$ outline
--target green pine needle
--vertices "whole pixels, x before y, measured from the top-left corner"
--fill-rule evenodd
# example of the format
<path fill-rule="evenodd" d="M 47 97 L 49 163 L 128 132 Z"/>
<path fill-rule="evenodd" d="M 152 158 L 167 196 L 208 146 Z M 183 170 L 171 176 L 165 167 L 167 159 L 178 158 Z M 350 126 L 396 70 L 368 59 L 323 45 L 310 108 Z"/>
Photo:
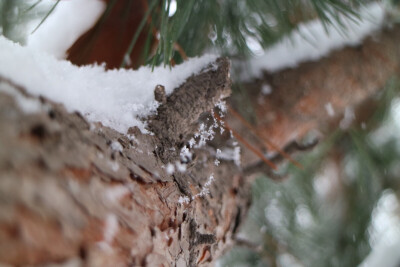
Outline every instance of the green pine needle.
<path fill-rule="evenodd" d="M 45 22 L 48 17 L 55 9 L 58 4 L 59 4 L 60 0 L 57 0 L 57 1 L 51 8 L 45 16 L 41 21 L 35 28 L 31 33 L 32 35 L 35 31 L 36 33 L 37 28 L 38 30 L 40 26 Z"/>

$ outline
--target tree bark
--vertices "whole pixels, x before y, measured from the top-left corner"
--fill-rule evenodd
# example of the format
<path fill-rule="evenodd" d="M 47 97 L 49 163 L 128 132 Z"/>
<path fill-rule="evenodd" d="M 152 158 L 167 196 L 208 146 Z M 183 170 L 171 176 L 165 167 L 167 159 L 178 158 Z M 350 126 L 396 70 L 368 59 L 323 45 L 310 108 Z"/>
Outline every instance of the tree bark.
<path fill-rule="evenodd" d="M 233 161 L 220 159 L 221 163 L 217 166 L 217 148 L 234 146 L 228 133 L 208 145 L 193 149 L 193 157 L 182 159 L 179 152 L 197 132 L 199 120 L 206 124 L 214 119 L 207 114 L 220 99 L 228 95 L 230 86 L 229 63 L 223 59 L 219 60 L 191 78 L 167 98 L 157 95 L 161 103 L 157 116 L 149 119 L 149 126 L 156 134 L 152 136 L 143 134 L 136 128 L 131 128 L 127 136 L 97 123 L 89 123 L 78 113 L 68 113 L 63 106 L 44 98 L 31 96 L 24 89 L 5 79 L 0 80 L 0 260 L 3 264 L 40 266 L 53 264 L 79 266 L 185 266 L 212 265 L 218 257 L 232 245 L 234 237 L 246 215 L 251 199 L 249 176 L 257 172 L 271 171 L 242 146 L 242 168 L 238 167 Z M 360 47 L 345 48 L 318 62 L 301 64 L 298 68 L 267 75 L 263 79 L 247 85 L 257 117 L 256 129 L 282 148 L 311 130 L 337 127 L 346 108 L 360 106 L 377 94 L 391 75 L 398 74 L 400 58 L 400 29 L 396 26 L 368 39 Z M 266 81 L 274 88 L 272 95 L 260 98 L 260 88 Z M 167 163 L 185 164 L 186 171 L 167 172 Z M 247 130 L 232 117 L 228 122 L 245 136 Z M 37 109 L 35 113 L 25 111 L 19 103 L 27 101 Z M 331 117 L 324 108 L 329 100 L 336 115 Z M 176 107 L 182 107 L 186 113 L 177 114 Z"/>
<path fill-rule="evenodd" d="M 359 128 L 372 115 L 379 101 L 379 97 L 389 79 L 400 75 L 400 25 L 395 25 L 374 34 L 358 46 L 345 48 L 331 53 L 330 55 L 315 62 L 306 62 L 293 69 L 286 69 L 276 73 L 265 73 L 261 79 L 248 83 L 243 86 L 249 96 L 253 112 L 253 126 L 260 139 L 248 134 L 249 130 L 232 116 L 230 121 L 234 128 L 249 140 L 253 141 L 260 148 L 265 147 L 266 151 L 276 154 L 276 149 L 264 144 L 259 140 L 265 138 L 282 150 L 286 147 L 291 152 L 297 149 L 302 150 L 295 143 L 300 143 L 303 138 L 312 131 L 317 132 L 317 138 L 322 139 L 337 129 L 345 130 L 351 125 L 358 124 Z M 264 173 L 271 173 L 270 168 L 260 161 L 261 160 L 248 150 L 244 150 L 243 158 L 243 166 L 247 174 Z M 272 91 L 269 95 L 262 95 L 262 87 L 266 85 L 270 86 Z M 271 160 L 282 160 L 282 155 L 278 155 Z M 239 110 L 238 100 L 232 104 Z"/>
<path fill-rule="evenodd" d="M 78 113 L 68 113 L 63 107 L 42 97 L 38 98 L 28 95 L 25 90 L 2 78 L 0 97 L 0 262 L 13 265 L 44 265 L 52 263 L 69 263 L 84 266 L 195 266 L 212 262 L 232 243 L 231 239 L 249 204 L 249 188 L 241 185 L 244 181 L 237 166 L 227 161 L 218 167 L 214 165 L 215 157 L 204 148 L 197 151 L 198 160 L 186 164 L 187 171 L 169 174 L 155 148 L 165 143 L 166 135 L 145 135 L 133 127 L 129 132 L 135 136 L 124 135 L 97 123 L 89 123 Z M 229 63 L 226 59 L 221 59 L 191 78 L 167 98 L 166 104 L 160 106 L 159 118 L 163 113 L 161 109 L 168 110 L 180 100 L 197 101 L 196 105 L 185 106 L 193 125 L 201 114 L 213 108 L 216 101 L 230 94 Z M 17 101 L 29 101 L 41 107 L 37 113 L 24 113 Z M 185 127 L 175 128 L 176 137 L 191 134 Z M 178 150 L 185 140 L 181 139 L 177 142 L 169 142 L 170 148 Z M 168 156 L 169 161 L 179 160 L 179 152 Z M 185 90 L 196 95 L 196 99 L 185 97 Z M 216 179 L 205 186 L 211 175 Z M 169 114 L 169 119 L 174 120 L 174 114 Z"/>

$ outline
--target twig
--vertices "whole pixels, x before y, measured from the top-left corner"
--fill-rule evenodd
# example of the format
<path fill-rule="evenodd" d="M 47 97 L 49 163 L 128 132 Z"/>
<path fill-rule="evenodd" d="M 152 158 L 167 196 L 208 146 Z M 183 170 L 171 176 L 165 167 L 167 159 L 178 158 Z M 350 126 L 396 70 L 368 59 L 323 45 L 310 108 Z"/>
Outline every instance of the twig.
<path fill-rule="evenodd" d="M 288 154 L 284 151 L 282 150 L 276 145 L 270 141 L 264 136 L 260 136 L 255 128 L 251 125 L 237 112 L 232 108 L 229 105 L 228 108 L 229 112 L 243 123 L 245 127 L 249 129 L 256 137 L 264 142 L 267 147 L 269 146 L 270 147 L 274 149 L 285 158 L 301 169 L 303 169 L 303 167 L 299 162 L 295 160 Z"/>
<path fill-rule="evenodd" d="M 249 149 L 254 153 L 261 159 L 262 159 L 264 163 L 265 163 L 272 168 L 272 169 L 277 170 L 277 166 L 266 158 L 261 151 L 260 151 L 253 146 L 249 143 L 235 131 L 229 126 L 227 122 L 222 119 L 218 114 L 214 113 L 214 117 L 219 121 L 222 122 L 223 127 L 230 131 L 235 138 Z"/>

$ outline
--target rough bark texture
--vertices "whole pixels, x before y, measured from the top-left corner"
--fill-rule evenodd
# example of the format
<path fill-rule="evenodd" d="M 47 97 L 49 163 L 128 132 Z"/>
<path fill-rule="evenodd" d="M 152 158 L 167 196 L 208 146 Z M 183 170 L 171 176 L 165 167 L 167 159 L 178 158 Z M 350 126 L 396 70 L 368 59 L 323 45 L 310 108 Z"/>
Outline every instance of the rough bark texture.
<path fill-rule="evenodd" d="M 389 78 L 400 74 L 400 27 L 396 25 L 373 35 L 365 40 L 361 45 L 354 47 L 348 47 L 332 53 L 327 57 L 315 62 L 307 62 L 294 69 L 287 69 L 274 74 L 264 73 L 263 78 L 244 86 L 249 96 L 255 115 L 255 127 L 259 135 L 265 137 L 280 148 L 284 148 L 294 141 L 299 141 L 308 133 L 313 130 L 317 130 L 321 137 L 340 127 L 347 128 L 352 121 L 360 124 L 372 114 L 379 94 Z M 269 172 L 269 168 L 249 151 L 244 151 L 243 160 L 248 173 Z M 249 131 L 235 121 L 231 121 L 235 128 L 249 139 L 255 138 L 247 134 Z M 267 95 L 261 94 L 262 88 L 266 83 L 272 87 L 272 93 Z M 355 119 L 351 120 L 351 115 L 354 110 Z M 291 150 L 296 146 L 290 145 L 287 149 Z M 264 146 L 257 139 L 260 148 Z M 328 109 L 334 110 L 334 114 L 330 113 Z M 349 115 L 345 118 L 346 108 Z"/>
<path fill-rule="evenodd" d="M 199 160 L 187 165 L 187 172 L 168 175 L 154 148 L 161 142 L 157 136 L 143 135 L 134 129 L 135 137 L 130 139 L 126 136 L 99 124 L 90 124 L 78 113 L 69 113 L 61 106 L 42 98 L 38 99 L 26 94 L 24 90 L 3 79 L 0 84 L 0 262 L 13 265 L 43 265 L 53 263 L 93 266 L 193 266 L 211 263 L 232 243 L 231 239 L 249 204 L 249 189 L 241 185 L 244 181 L 234 163 L 224 162 L 217 168 L 214 164 L 215 158 L 204 149 L 197 152 Z M 229 62 L 222 58 L 180 87 L 198 94 L 198 99 L 184 98 L 188 101 L 204 100 L 203 104 L 193 106 L 198 115 L 190 116 L 190 124 L 194 123 L 197 116 L 213 107 L 213 102 L 206 103 L 205 98 L 211 95 L 216 98 L 228 96 L 229 90 Z M 35 113 L 23 113 L 17 101 L 37 101 L 42 110 Z M 202 191 L 211 174 L 216 178 L 209 187 L 209 194 L 193 197 Z M 122 146 L 121 151 L 113 150 L 116 141 Z M 179 128 L 175 134 L 188 134 L 187 130 Z M 189 201 L 178 203 L 179 198 L 187 196 Z M 168 98 L 166 105 L 170 105 L 170 99 L 174 99 L 174 94 Z M 183 89 L 178 89 L 175 93 L 181 96 Z M 198 79 L 203 82 L 203 87 L 197 84 Z M 198 91 L 205 91 L 205 95 L 200 96 Z M 193 112 L 188 106 L 186 112 Z"/>
<path fill-rule="evenodd" d="M 165 162 L 179 160 L 178 152 L 194 132 L 196 121 L 229 91 L 229 65 L 226 60 L 219 60 L 188 81 L 167 98 L 158 92 L 157 98 L 162 102 L 157 116 L 151 119 L 149 124 L 155 135 L 143 135 L 134 127 L 130 131 L 134 138 L 119 133 L 102 125 L 88 123 L 79 113 L 69 113 L 61 106 L 46 99 L 29 96 L 23 89 L 2 78 L 0 85 L 0 262 L 5 264 L 34 266 L 54 264 L 80 266 L 190 266 L 211 264 L 229 246 L 246 214 L 250 197 L 249 183 L 238 167 L 231 161 L 222 161 L 219 166 L 214 165 L 215 148 L 205 147 L 195 150 L 196 157 L 186 164 L 187 172 L 171 174 L 166 173 Z M 248 85 L 257 117 L 257 130 L 281 147 L 285 147 L 292 141 L 300 138 L 311 129 L 328 129 L 339 122 L 346 107 L 361 105 L 373 97 L 391 75 L 397 74 L 400 58 L 400 29 L 395 27 L 367 40 L 359 47 L 343 49 L 318 62 L 302 64 L 299 68 L 265 76 L 263 80 Z M 251 173 L 270 170 L 243 148 L 243 166 Z M 24 113 L 18 101 L 32 101 L 41 108 L 37 113 Z M 273 94 L 260 98 L 260 88 L 266 81 L 273 87 Z M 208 194 L 196 197 L 204 188 L 211 175 L 215 177 Z M 324 108 L 327 102 L 331 103 L 336 115 L 331 118 Z M 242 125 L 230 120 L 232 127 L 247 135 Z M 187 113 L 178 113 L 173 107 L 183 108 Z M 185 195 L 190 200 L 186 203 L 178 200 Z M 176 152 L 165 152 L 167 145 Z M 223 146 L 230 144 L 218 143 Z"/>
<path fill-rule="evenodd" d="M 177 153 L 182 146 L 197 129 L 197 123 L 201 115 L 212 110 L 219 101 L 228 97 L 231 91 L 230 86 L 230 62 L 225 59 L 221 58 L 197 75 L 188 79 L 186 83 L 176 89 L 157 110 L 157 115 L 150 119 L 149 128 L 158 138 L 161 142 L 158 146 L 157 153 L 165 163 L 176 159 Z M 175 153 L 171 152 L 170 147 L 176 147 Z"/>

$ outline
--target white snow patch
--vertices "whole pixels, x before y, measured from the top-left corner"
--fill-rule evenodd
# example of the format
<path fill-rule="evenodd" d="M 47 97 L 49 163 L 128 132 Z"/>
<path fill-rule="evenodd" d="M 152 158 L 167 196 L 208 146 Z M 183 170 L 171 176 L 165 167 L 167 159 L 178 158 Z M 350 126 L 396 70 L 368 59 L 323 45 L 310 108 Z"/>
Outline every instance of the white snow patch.
<path fill-rule="evenodd" d="M 400 260 L 400 254 L 398 253 L 400 249 L 400 225 L 399 210 L 400 206 L 399 201 L 395 193 L 391 190 L 385 190 L 382 195 L 372 213 L 372 221 L 368 231 L 370 234 L 370 243 L 372 250 L 370 253 L 358 267 L 381 267 L 379 266 L 395 267 L 399 266 Z"/>
<path fill-rule="evenodd" d="M 236 166 L 240 167 L 241 159 L 240 151 L 240 147 L 238 145 L 234 147 L 234 149 L 233 160 L 236 165 Z"/>
<path fill-rule="evenodd" d="M 187 167 L 186 164 L 184 164 L 178 161 L 175 162 L 176 169 L 180 172 L 186 172 Z"/>
<path fill-rule="evenodd" d="M 168 163 L 166 167 L 166 170 L 169 175 L 173 174 L 175 170 L 175 166 L 173 164 L 169 163 Z"/>
<path fill-rule="evenodd" d="M 220 116 L 223 117 L 224 117 L 224 113 L 228 112 L 227 111 L 226 101 L 222 100 L 219 100 L 216 104 L 215 106 L 219 108 L 221 112 Z"/>
<path fill-rule="evenodd" d="M 171 17 L 176 13 L 177 5 L 177 1 L 175 0 L 171 0 L 169 10 L 169 17 Z"/>
<path fill-rule="evenodd" d="M 68 1 L 60 1 L 55 9 L 39 28 L 32 34 L 28 36 L 27 42 L 28 46 L 44 51 L 60 59 L 66 57 L 66 52 L 81 35 L 90 29 L 99 18 L 107 6 L 104 1 L 98 0 L 70 0 Z M 49 6 L 52 7 L 56 1 L 46 1 L 51 2 Z M 31 25 L 35 27 L 38 25 Z"/>
<path fill-rule="evenodd" d="M 188 143 L 189 143 L 189 147 L 192 148 L 196 143 L 195 139 L 193 138 L 191 138 Z"/>
<path fill-rule="evenodd" d="M 190 152 L 188 147 L 186 146 L 182 147 L 182 148 L 180 152 L 180 158 L 182 162 L 188 162 L 192 160 L 192 153 Z"/>
<path fill-rule="evenodd" d="M 115 151 L 122 152 L 123 150 L 123 148 L 121 144 L 117 141 L 113 141 L 111 144 L 111 149 Z"/>
<path fill-rule="evenodd" d="M 106 71 L 103 66 L 92 65 L 79 67 L 72 65 L 69 61 L 59 60 L 39 50 L 29 47 L 23 47 L 5 38 L 0 35 L 0 76 L 11 80 L 15 83 L 26 88 L 28 92 L 34 95 L 42 95 L 54 101 L 63 103 L 68 111 L 79 111 L 91 122 L 99 122 L 122 133 L 126 133 L 129 127 L 137 126 L 145 133 L 145 124 L 138 118 L 147 116 L 156 110 L 158 103 L 154 98 L 154 88 L 159 84 L 164 85 L 168 95 L 191 75 L 198 72 L 209 63 L 217 58 L 213 55 L 206 55 L 199 58 L 193 58 L 173 68 L 156 67 L 153 72 L 150 67 L 142 67 L 136 71 L 123 69 Z"/>
<path fill-rule="evenodd" d="M 12 95 L 20 109 L 25 113 L 36 113 L 42 111 L 43 107 L 43 106 L 38 99 L 30 98 L 27 97 L 23 95 L 18 91 L 14 88 L 8 84 L 3 82 L 4 83 L 0 83 L 0 92 L 3 92 Z"/>
<path fill-rule="evenodd" d="M 190 198 L 186 196 L 180 196 L 178 200 L 178 203 L 183 204 L 188 204 L 190 202 Z"/>
<path fill-rule="evenodd" d="M 341 20 L 347 29 L 345 32 L 338 30 L 343 27 L 337 24 L 327 25 L 327 32 L 323 24 L 320 20 L 316 20 L 305 23 L 298 24 L 298 30 L 294 31 L 280 42 L 266 50 L 263 55 L 252 59 L 242 65 L 241 80 L 246 81 L 262 76 L 263 69 L 272 72 L 289 67 L 295 67 L 300 63 L 305 61 L 316 60 L 326 55 L 333 50 L 348 46 L 353 46 L 358 44 L 366 37 L 376 30 L 380 28 L 383 23 L 385 13 L 383 8 L 380 4 L 375 2 L 364 6 L 359 13 L 362 21 L 357 21 L 341 16 Z"/>

